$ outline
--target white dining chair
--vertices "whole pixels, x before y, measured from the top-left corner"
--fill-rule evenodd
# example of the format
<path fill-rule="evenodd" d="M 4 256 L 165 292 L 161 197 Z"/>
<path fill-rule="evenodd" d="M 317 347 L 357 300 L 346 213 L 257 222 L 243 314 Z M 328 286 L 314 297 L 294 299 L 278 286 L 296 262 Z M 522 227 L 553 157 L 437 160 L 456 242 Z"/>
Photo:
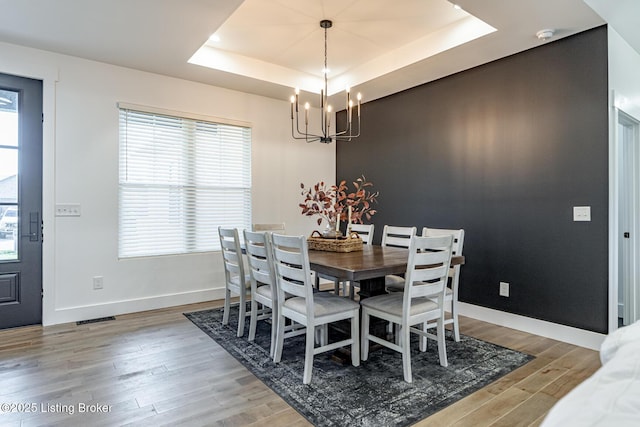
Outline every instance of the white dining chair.
<path fill-rule="evenodd" d="M 409 248 L 412 237 L 417 234 L 417 227 L 405 227 L 384 225 L 381 246 L 387 246 L 403 248 Z M 397 275 L 385 275 L 385 286 L 387 287 L 401 285 L 404 283 L 404 277 Z"/>
<path fill-rule="evenodd" d="M 458 315 L 458 306 L 457 308 L 459 280 L 461 264 L 451 266 L 448 274 L 449 278 L 449 284 L 446 290 L 445 300 L 452 317 L 445 319 L 445 324 L 453 324 L 453 335 L 456 342 L 460 342 L 460 337 Z M 452 255 L 462 255 L 464 240 L 464 229 L 440 229 L 424 227 L 422 230 L 422 236 L 428 237 L 445 236 L 453 236 Z M 389 292 L 402 292 L 404 288 L 404 280 L 386 284 L 386 287 Z M 432 323 L 425 326 L 430 329 L 436 325 Z"/>
<path fill-rule="evenodd" d="M 374 233 L 374 224 L 351 224 L 351 231 L 357 233 L 364 245 L 372 245 L 373 241 Z M 338 285 L 342 287 L 342 295 L 347 295 L 347 286 L 348 288 L 348 294 L 350 299 L 355 299 L 355 288 L 358 287 L 358 282 L 351 282 L 343 281 Z"/>
<path fill-rule="evenodd" d="M 254 342 L 258 320 L 271 319 L 271 332 L 270 355 L 273 359 L 275 346 L 277 315 L 277 297 L 275 273 L 272 255 L 271 238 L 269 233 L 265 232 L 251 232 L 245 229 L 244 233 L 245 247 L 250 276 L 251 292 L 251 305 L 249 335 L 248 340 Z"/>
<path fill-rule="evenodd" d="M 420 335 L 420 351 L 426 351 L 426 338 L 437 340 L 440 366 L 448 366 L 444 330 L 444 300 L 449 267 L 451 260 L 451 248 L 453 240 L 451 236 L 431 237 L 414 236 L 411 240 L 404 291 L 370 297 L 361 301 L 362 319 L 362 361 L 368 360 L 370 341 L 402 353 L 403 373 L 404 379 L 408 384 L 412 382 L 410 347 L 410 334 L 414 333 Z M 394 342 L 370 334 L 369 325 L 371 316 L 385 320 L 395 325 L 399 339 Z M 435 335 L 413 326 L 420 325 L 436 320 L 437 326 Z"/>
<path fill-rule="evenodd" d="M 220 227 L 218 228 L 225 273 L 225 291 L 224 310 L 222 324 L 227 325 L 229 321 L 229 316 L 232 293 L 239 296 L 239 310 L 237 336 L 239 337 L 243 336 L 246 313 L 246 306 L 247 296 L 250 295 L 250 276 L 245 273 L 241 246 L 237 229 Z"/>
<path fill-rule="evenodd" d="M 363 244 L 371 245 L 373 240 L 374 232 L 374 224 L 355 224 L 355 223 L 351 225 L 351 231 L 357 233 L 360 238 L 363 242 Z"/>
<path fill-rule="evenodd" d="M 451 317 L 445 320 L 445 324 L 453 324 L 454 341 L 460 342 L 460 335 L 458 315 L 458 303 L 459 283 L 461 264 L 451 265 L 448 274 L 450 287 L 446 287 L 445 302 L 449 307 Z M 427 237 L 449 235 L 453 236 L 452 255 L 457 256 L 462 256 L 463 252 L 464 238 L 465 236 L 464 229 L 439 229 L 424 227 L 422 231 L 422 235 Z M 434 327 L 434 323 L 426 325 L 427 328 Z"/>
<path fill-rule="evenodd" d="M 305 348 L 305 359 L 303 377 L 303 384 L 311 383 L 314 355 L 329 351 L 346 346 L 351 346 L 351 356 L 353 366 L 359 366 L 360 360 L 359 337 L 359 304 L 351 300 L 329 293 L 314 293 L 314 288 L 310 273 L 307 242 L 305 236 L 287 236 L 273 233 L 272 238 L 278 297 L 278 322 L 276 328 L 277 335 L 274 360 L 277 364 L 281 359 L 283 350 L 285 334 L 285 319 L 289 319 L 306 327 Z M 351 320 L 351 337 L 337 342 L 329 343 L 323 337 L 319 346 L 315 348 L 315 334 L 316 328 L 324 329 L 323 334 L 326 338 L 326 326 L 330 323 L 342 320 Z M 285 299 L 285 294 L 291 294 L 290 298 Z"/>

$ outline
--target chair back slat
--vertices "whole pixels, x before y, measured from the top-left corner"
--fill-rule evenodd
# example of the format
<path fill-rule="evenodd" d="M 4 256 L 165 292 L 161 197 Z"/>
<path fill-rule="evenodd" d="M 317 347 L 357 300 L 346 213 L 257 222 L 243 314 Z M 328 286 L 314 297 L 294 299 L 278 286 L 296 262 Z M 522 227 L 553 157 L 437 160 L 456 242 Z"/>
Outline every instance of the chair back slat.
<path fill-rule="evenodd" d="M 257 259 L 266 259 L 267 257 L 266 239 L 267 234 L 263 232 L 251 232 L 245 229 L 245 248 L 247 255 L 251 255 Z"/>
<path fill-rule="evenodd" d="M 447 269 L 444 265 L 440 265 L 424 269 L 416 270 L 413 271 L 412 278 L 414 282 L 428 282 L 432 281 L 437 280 L 444 274 L 446 277 L 447 273 Z"/>
<path fill-rule="evenodd" d="M 441 280 L 436 282 L 430 283 L 418 282 L 414 282 L 415 287 L 411 290 L 412 294 L 412 298 L 427 297 L 438 297 L 442 292 L 446 283 L 444 280 Z"/>
<path fill-rule="evenodd" d="M 426 251 L 419 252 L 414 255 L 414 261 L 417 266 L 430 266 L 436 264 L 440 264 L 448 260 L 448 254 L 442 250 L 428 250 Z M 446 250 L 446 247 L 442 248 Z"/>
<path fill-rule="evenodd" d="M 404 227 L 384 225 L 383 233 L 381 245 L 384 246 L 388 246 L 405 248 L 409 248 L 411 242 L 411 238 L 416 235 L 417 230 L 416 227 Z"/>

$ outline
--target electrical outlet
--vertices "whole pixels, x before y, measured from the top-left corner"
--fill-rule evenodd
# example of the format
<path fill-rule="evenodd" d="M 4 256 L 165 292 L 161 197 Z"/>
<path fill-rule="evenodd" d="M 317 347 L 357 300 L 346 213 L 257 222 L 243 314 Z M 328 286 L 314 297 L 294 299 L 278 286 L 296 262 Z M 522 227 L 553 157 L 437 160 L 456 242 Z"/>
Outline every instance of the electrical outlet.
<path fill-rule="evenodd" d="M 93 289 L 96 290 L 103 289 L 104 282 L 103 281 L 104 278 L 101 276 L 96 276 L 94 277 L 93 278 Z"/>
<path fill-rule="evenodd" d="M 505 297 L 509 297 L 509 283 L 505 282 L 500 282 L 499 293 L 499 295 Z"/>
<path fill-rule="evenodd" d="M 56 204 L 56 208 L 55 215 L 58 216 L 80 216 L 81 214 L 80 204 Z"/>
<path fill-rule="evenodd" d="M 591 207 L 589 206 L 574 206 L 573 209 L 573 221 L 591 221 Z"/>

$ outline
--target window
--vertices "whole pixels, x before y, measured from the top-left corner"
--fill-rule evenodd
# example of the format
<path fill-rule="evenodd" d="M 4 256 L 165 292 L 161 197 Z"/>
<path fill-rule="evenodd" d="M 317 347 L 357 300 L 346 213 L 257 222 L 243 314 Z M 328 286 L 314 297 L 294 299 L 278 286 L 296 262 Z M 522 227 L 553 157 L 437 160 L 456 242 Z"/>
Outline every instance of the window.
<path fill-rule="evenodd" d="M 217 226 L 250 228 L 251 218 L 251 130 L 248 125 L 195 116 L 186 117 L 161 110 L 119 104 L 120 116 L 119 228 L 119 254 L 121 258 L 189 253 L 220 250 Z"/>

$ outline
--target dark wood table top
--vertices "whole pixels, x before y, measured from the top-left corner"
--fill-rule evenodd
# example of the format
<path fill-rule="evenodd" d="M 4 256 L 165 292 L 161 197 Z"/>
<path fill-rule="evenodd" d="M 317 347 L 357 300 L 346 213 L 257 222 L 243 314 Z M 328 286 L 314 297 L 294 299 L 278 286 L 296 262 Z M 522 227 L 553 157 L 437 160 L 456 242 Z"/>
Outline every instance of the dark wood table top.
<path fill-rule="evenodd" d="M 314 271 L 344 280 L 357 281 L 382 277 L 389 274 L 401 274 L 406 272 L 409 251 L 403 248 L 385 247 L 374 245 L 364 245 L 363 250 L 345 253 L 309 250 L 310 268 Z M 464 264 L 464 256 L 452 256 L 452 265 Z"/>

